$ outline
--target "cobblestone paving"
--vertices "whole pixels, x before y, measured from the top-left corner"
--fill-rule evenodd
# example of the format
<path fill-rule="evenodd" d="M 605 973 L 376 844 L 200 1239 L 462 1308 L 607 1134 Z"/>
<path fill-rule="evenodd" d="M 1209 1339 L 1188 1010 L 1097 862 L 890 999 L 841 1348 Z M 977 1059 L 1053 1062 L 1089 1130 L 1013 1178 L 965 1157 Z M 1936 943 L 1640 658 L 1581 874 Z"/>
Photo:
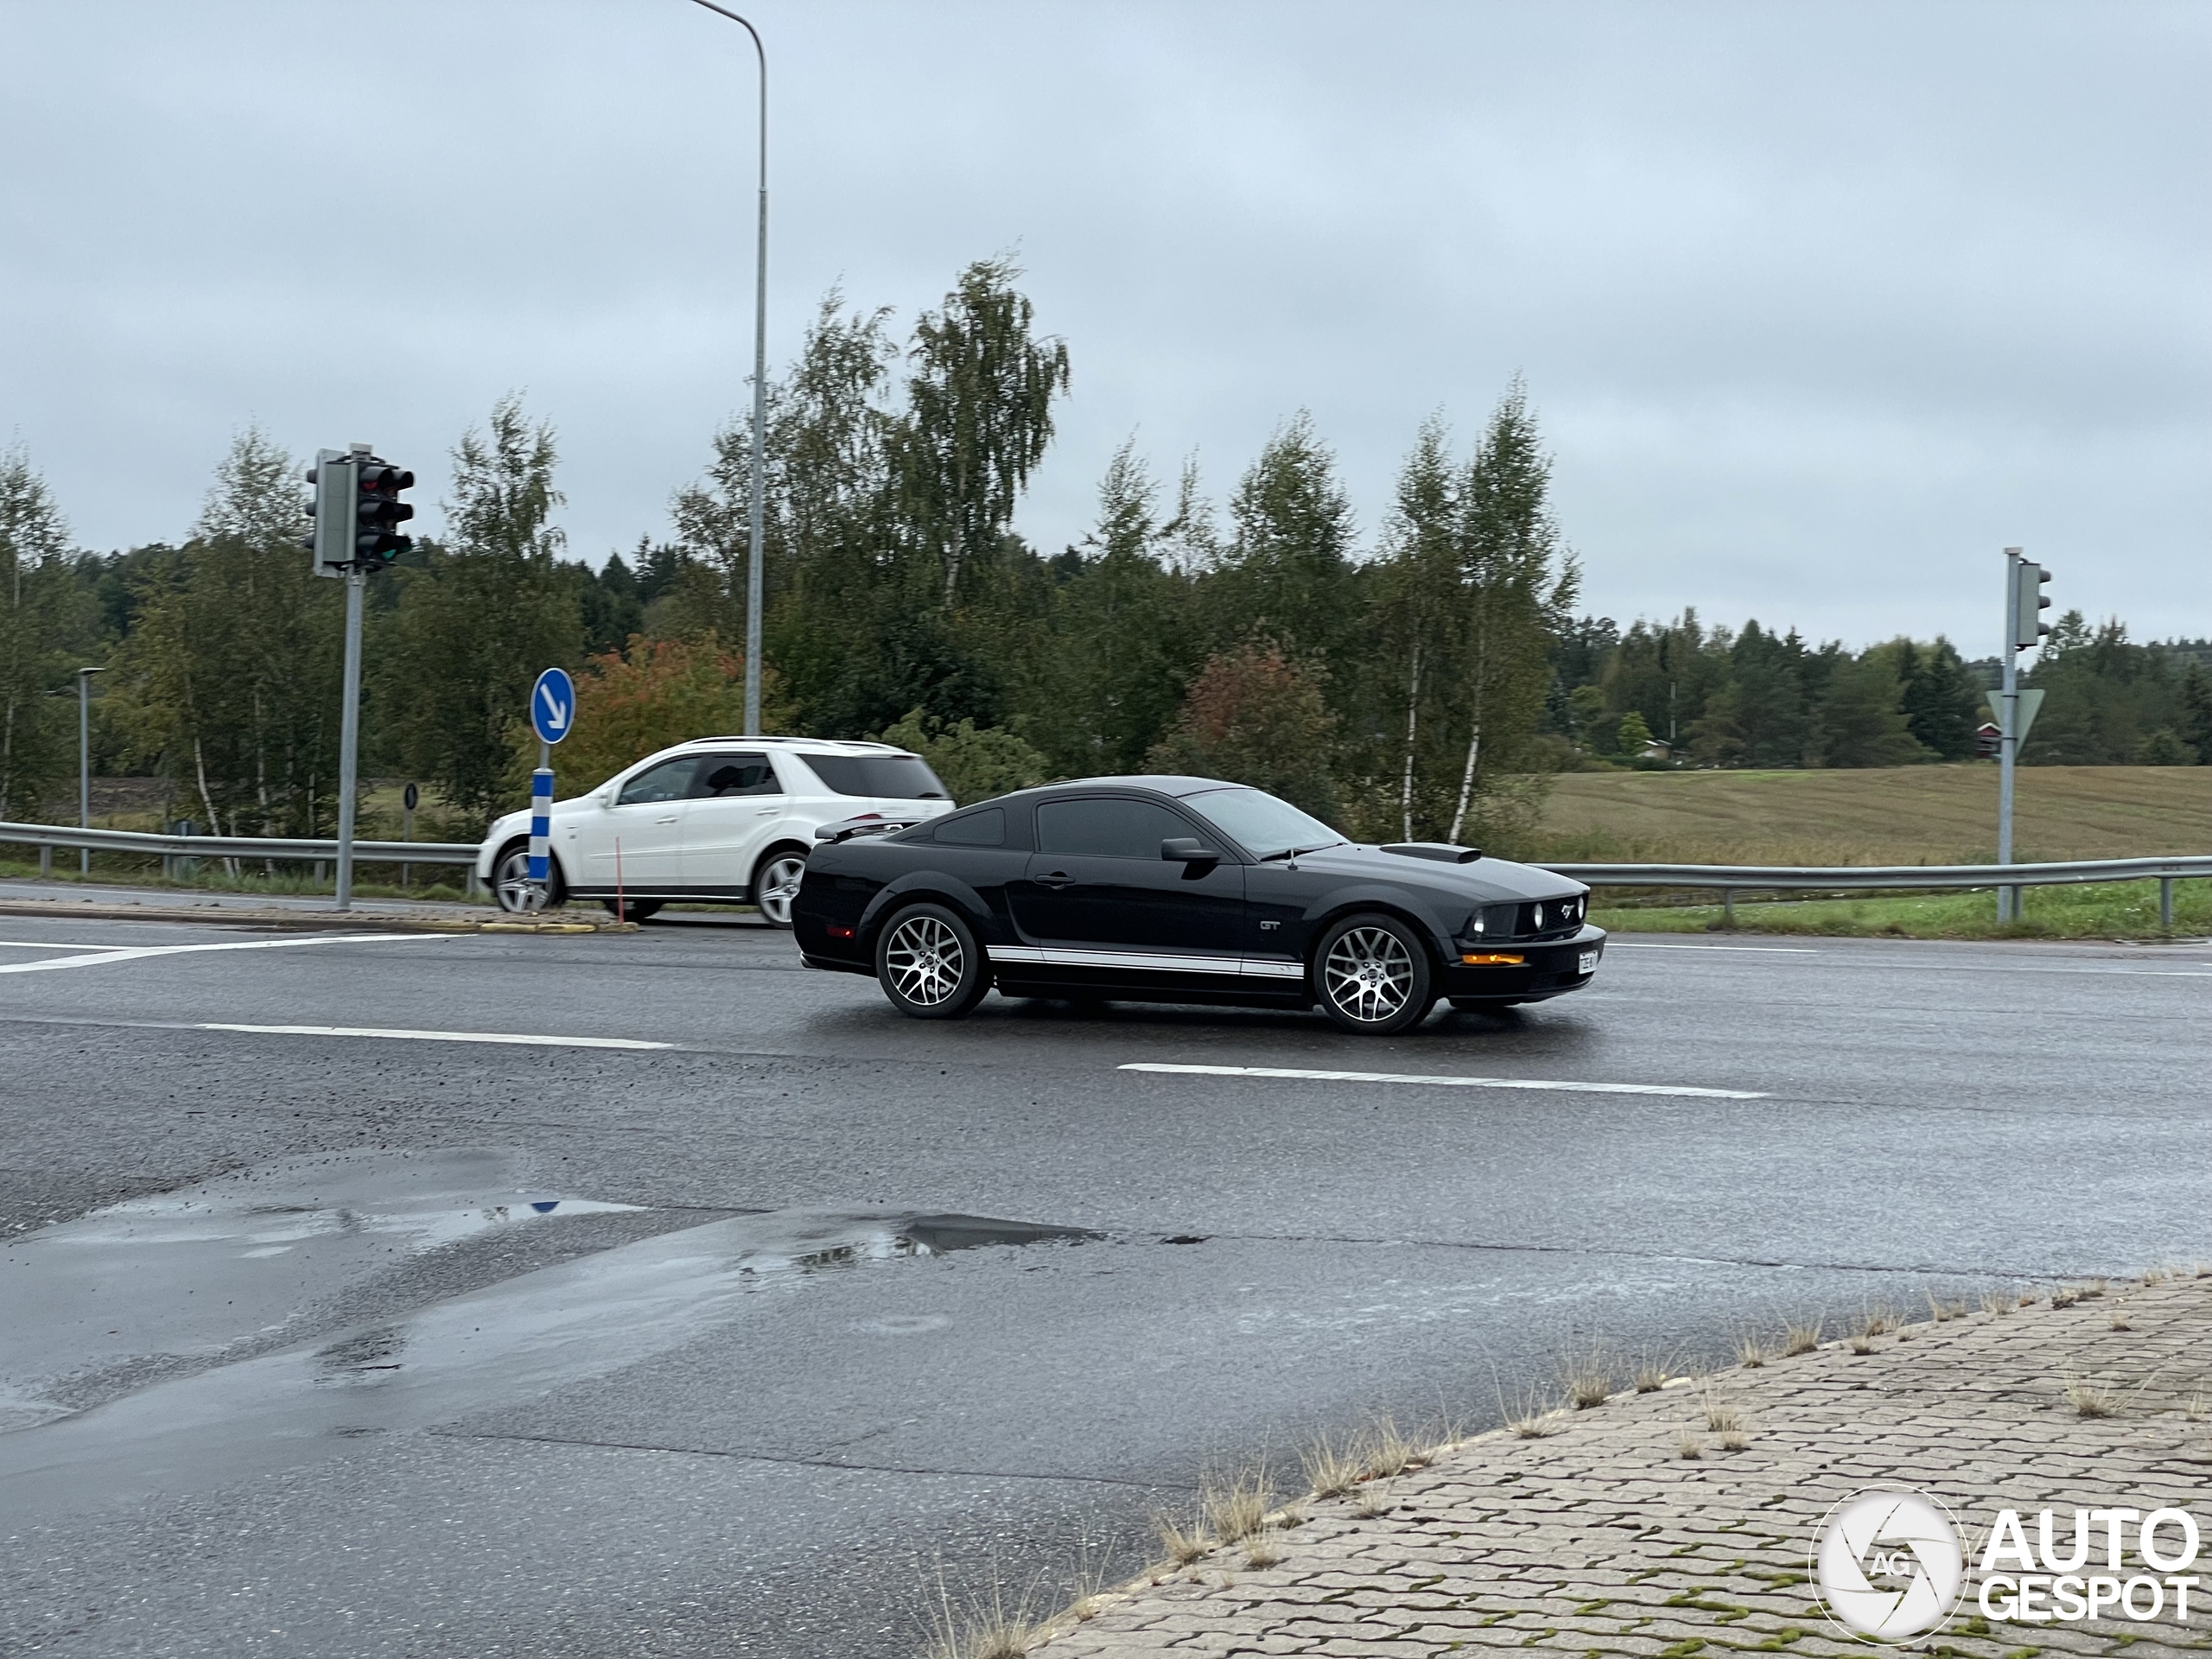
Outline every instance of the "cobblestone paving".
<path fill-rule="evenodd" d="M 1862 1488 L 1924 1491 L 1958 1517 L 1967 1549 L 1968 1586 L 1949 1624 L 1910 1645 L 1924 1651 L 2020 1659 L 2044 1651 L 2147 1655 L 2212 1648 L 2212 1565 L 2205 1564 L 2204 1605 L 2151 1622 L 2012 1623 L 1980 1617 L 1975 1567 L 1999 1509 L 2021 1510 L 2031 1546 L 2039 1510 L 2053 1509 L 2063 1556 L 2076 1508 L 2190 1509 L 2212 1540 L 2212 1279 L 2188 1275 L 1948 1319 L 1685 1382 L 1549 1419 L 1556 1432 L 1529 1439 L 1500 1429 L 1440 1454 L 1433 1464 L 1333 1500 L 1307 1502 L 1297 1523 L 1264 1535 L 1282 1559 L 1260 1567 L 1236 1544 L 1096 1599 L 1039 1650 L 1052 1659 L 1135 1659 L 1158 1655 L 1422 1656 L 1506 1649 L 1673 1659 L 1733 1651 L 1821 1655 L 1866 1649 L 1824 1618 L 1809 1580 L 1808 1554 L 1820 1523 L 1837 1501 Z M 2104 1527 L 2096 1523 L 2089 1573 L 2103 1567 Z M 2142 1573 L 2131 1534 L 2124 1576 Z M 2158 1540 L 2169 1557 L 2180 1547 L 2171 1529 Z"/>

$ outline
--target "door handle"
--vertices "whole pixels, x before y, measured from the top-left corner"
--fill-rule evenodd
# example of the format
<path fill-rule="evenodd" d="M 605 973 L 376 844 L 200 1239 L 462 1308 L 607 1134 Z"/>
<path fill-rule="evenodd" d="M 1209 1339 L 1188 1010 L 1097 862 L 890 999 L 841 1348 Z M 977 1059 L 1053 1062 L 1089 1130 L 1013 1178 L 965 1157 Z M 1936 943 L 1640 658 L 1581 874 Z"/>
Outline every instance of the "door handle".
<path fill-rule="evenodd" d="M 780 806 L 771 806 L 759 808 L 756 816 L 764 817 L 777 816 L 781 810 Z"/>
<path fill-rule="evenodd" d="M 1053 872 L 1032 878 L 1037 885 L 1055 889 L 1077 884 L 1075 879 L 1062 872 Z"/>
<path fill-rule="evenodd" d="M 672 815 L 668 817 L 659 818 L 654 821 L 659 824 L 668 824 L 678 823 L 680 815 Z"/>

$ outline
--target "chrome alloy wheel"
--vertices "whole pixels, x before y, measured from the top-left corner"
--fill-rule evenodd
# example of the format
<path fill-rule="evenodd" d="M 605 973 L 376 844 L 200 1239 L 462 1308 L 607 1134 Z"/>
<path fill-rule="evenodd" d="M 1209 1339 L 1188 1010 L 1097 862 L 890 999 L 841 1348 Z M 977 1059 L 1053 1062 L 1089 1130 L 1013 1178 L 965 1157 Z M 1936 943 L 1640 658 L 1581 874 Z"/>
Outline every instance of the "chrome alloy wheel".
<path fill-rule="evenodd" d="M 791 928 L 792 906 L 799 891 L 806 868 L 804 858 L 788 852 L 778 855 L 763 866 L 755 879 L 754 901 L 764 918 L 778 928 Z"/>
<path fill-rule="evenodd" d="M 966 968 L 965 952 L 959 937 L 950 927 L 933 916 L 924 915 L 909 918 L 898 925 L 887 942 L 883 959 L 886 971 L 899 995 L 919 1007 L 934 1007 L 947 1002 L 960 990 Z"/>
<path fill-rule="evenodd" d="M 535 896 L 529 877 L 529 856 L 526 849 L 517 849 L 499 859 L 493 871 L 493 884 L 497 901 L 502 910 L 512 913 L 525 913 L 532 908 Z"/>
<path fill-rule="evenodd" d="M 1412 991 L 1414 972 L 1413 959 L 1404 942 L 1386 928 L 1369 926 L 1348 930 L 1329 950 L 1324 966 L 1325 989 L 1334 1006 L 1350 1018 L 1363 1023 L 1382 1023 L 1404 1010 Z"/>

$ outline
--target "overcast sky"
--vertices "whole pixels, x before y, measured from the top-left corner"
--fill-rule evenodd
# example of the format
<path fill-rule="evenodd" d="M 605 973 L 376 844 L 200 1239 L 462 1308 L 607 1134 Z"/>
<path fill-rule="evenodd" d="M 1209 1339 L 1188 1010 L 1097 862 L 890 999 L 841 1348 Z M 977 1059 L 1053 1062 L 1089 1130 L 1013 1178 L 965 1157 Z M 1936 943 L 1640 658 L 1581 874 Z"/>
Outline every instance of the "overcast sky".
<path fill-rule="evenodd" d="M 1304 406 L 1336 451 L 1370 539 L 1417 423 L 1440 408 L 1468 436 L 1517 371 L 1556 455 L 1556 513 L 1585 563 L 1586 607 L 1622 620 L 1699 610 L 1860 643 L 1906 631 L 1994 649 L 2001 546 L 2018 542 L 2055 569 L 2058 604 L 2126 617 L 2139 636 L 2212 634 L 2212 248 L 2206 219 L 2212 7 L 2197 4 L 1754 3 L 880 3 L 752 0 L 772 56 L 770 355 L 780 364 L 830 284 L 911 321 L 970 258 L 1014 249 L 1043 327 L 1069 340 L 1075 386 L 1019 526 L 1048 553 L 1082 536 L 1107 457 L 1129 434 L 1166 479 L 1192 450 L 1219 498 L 1281 418 Z M 441 492 L 454 439 L 511 387 L 559 429 L 571 551 L 594 560 L 667 529 L 670 493 L 700 473 L 713 427 L 744 405 L 751 336 L 753 67 L 742 31 L 684 1 L 0 0 L 0 442 L 25 444 L 88 547 L 181 537 L 232 434 L 254 422 L 296 453 L 365 438 Z"/>

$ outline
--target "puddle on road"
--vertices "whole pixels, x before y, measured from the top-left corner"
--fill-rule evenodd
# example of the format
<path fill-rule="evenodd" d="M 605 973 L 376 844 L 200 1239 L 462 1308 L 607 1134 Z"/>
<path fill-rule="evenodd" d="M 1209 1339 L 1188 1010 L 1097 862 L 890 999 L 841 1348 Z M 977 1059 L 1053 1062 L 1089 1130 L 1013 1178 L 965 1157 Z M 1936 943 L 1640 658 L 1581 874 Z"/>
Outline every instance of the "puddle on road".
<path fill-rule="evenodd" d="M 212 1352 L 283 1319 L 303 1300 L 301 1276 L 283 1266 L 304 1251 L 338 1249 L 332 1269 L 358 1276 L 486 1228 L 584 1210 L 634 1209 L 523 1194 L 486 1203 L 480 1180 L 503 1154 L 436 1153 L 354 1173 L 341 1202 L 273 1202 L 286 1184 L 264 1172 L 107 1210 L 12 1242 L 0 1294 L 0 1423 L 14 1391 L 14 1431 L 0 1433 L 0 1509 L 29 1517 L 204 1488 L 314 1461 L 376 1433 L 422 1429 L 633 1365 L 738 1317 L 748 1295 L 868 1262 L 1093 1236 L 1080 1230 L 946 1213 L 789 1211 L 729 1218 L 652 1236 L 528 1273 L 387 1319 L 147 1386 L 107 1403 L 65 1415 L 41 1404 L 22 1384 L 121 1354 Z M 327 1292 L 333 1272 L 318 1272 L 313 1291 Z M 392 1198 L 403 1174 L 408 1201 Z"/>
<path fill-rule="evenodd" d="M 205 1359 L 279 1330 L 297 1310 L 416 1256 L 494 1229 L 579 1214 L 635 1211 L 639 1206 L 568 1198 L 526 1184 L 524 1161 L 514 1154 L 479 1148 L 300 1157 L 116 1205 L 8 1240 L 0 1249 L 0 1430 L 60 1414 L 63 1408 L 39 1397 L 45 1383 L 149 1357 Z"/>

